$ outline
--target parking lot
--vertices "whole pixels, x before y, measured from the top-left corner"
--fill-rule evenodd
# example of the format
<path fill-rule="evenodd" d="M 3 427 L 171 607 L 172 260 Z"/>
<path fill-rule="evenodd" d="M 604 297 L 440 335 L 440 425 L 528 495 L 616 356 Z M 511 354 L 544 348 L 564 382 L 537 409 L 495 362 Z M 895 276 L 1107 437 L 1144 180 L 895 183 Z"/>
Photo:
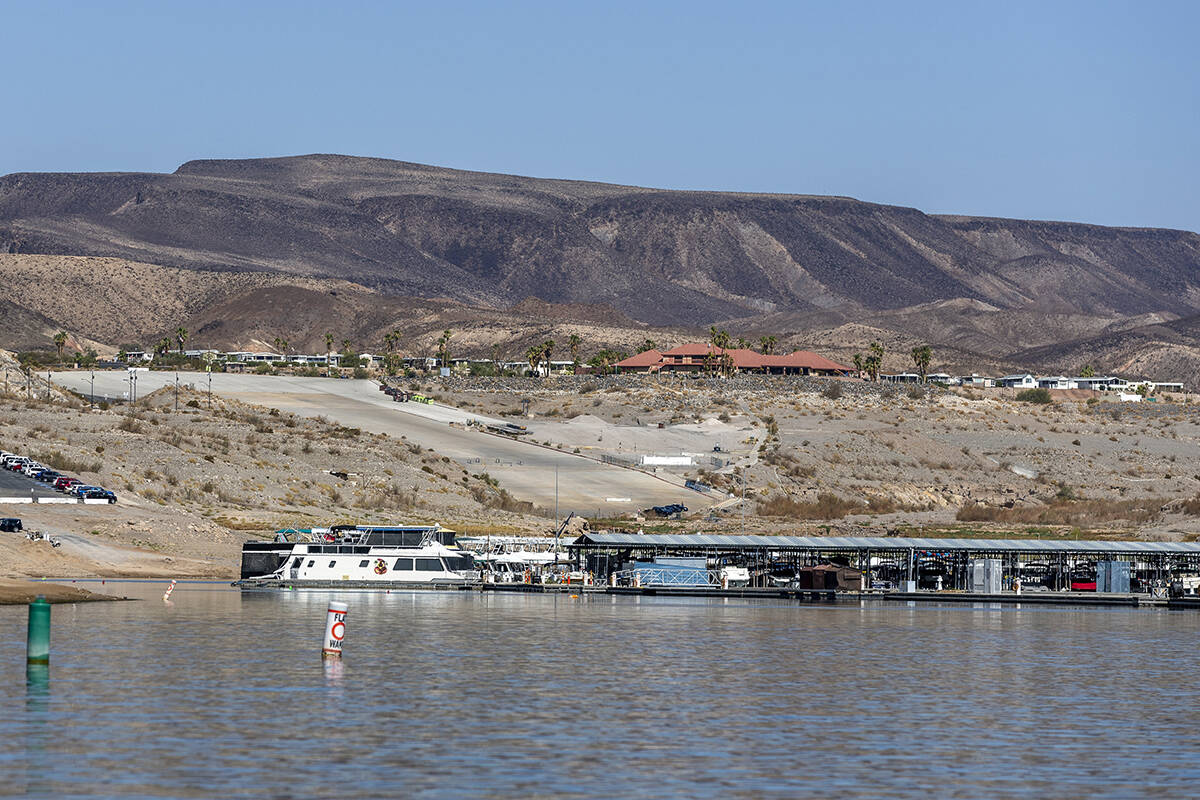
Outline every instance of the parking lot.
<path fill-rule="evenodd" d="M 55 491 L 52 487 L 37 481 L 20 473 L 0 468 L 0 498 L 7 497 L 63 497 L 60 493 Z"/>

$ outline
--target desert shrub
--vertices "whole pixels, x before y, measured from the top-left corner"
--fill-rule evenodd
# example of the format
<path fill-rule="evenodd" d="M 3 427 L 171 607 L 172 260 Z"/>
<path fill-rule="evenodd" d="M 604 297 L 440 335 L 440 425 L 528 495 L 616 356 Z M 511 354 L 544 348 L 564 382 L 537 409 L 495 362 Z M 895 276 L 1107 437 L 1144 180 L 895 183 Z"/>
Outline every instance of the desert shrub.
<path fill-rule="evenodd" d="M 1047 404 L 1051 402 L 1051 397 L 1048 389 L 1041 388 L 1027 389 L 1023 390 L 1016 395 L 1016 400 L 1022 402 L 1041 404 Z"/>
<path fill-rule="evenodd" d="M 860 502 L 843 499 L 833 493 L 819 493 L 814 502 L 796 500 L 784 495 L 775 496 L 759 502 L 757 506 L 757 513 L 761 516 L 778 516 L 799 519 L 840 519 L 851 513 L 862 512 L 866 507 Z"/>
<path fill-rule="evenodd" d="M 995 507 L 978 504 L 962 507 L 956 514 L 957 521 L 1093 526 L 1100 523 L 1123 521 L 1131 523 L 1147 523 L 1157 518 L 1164 501 L 1160 498 L 1150 498 L 1138 500 L 1070 500 L 1057 498 L 1046 505 L 1018 506 L 1011 508 Z"/>
<path fill-rule="evenodd" d="M 841 384 L 837 382 L 832 382 L 820 393 L 824 398 L 832 400 L 840 399 L 843 395 L 843 389 Z"/>
<path fill-rule="evenodd" d="M 490 508 L 517 513 L 532 514 L 536 510 L 532 502 L 516 500 L 505 488 L 489 489 L 489 486 L 481 486 L 477 485 L 470 490 L 476 501 Z"/>
<path fill-rule="evenodd" d="M 926 395 L 925 391 L 921 387 L 913 386 L 908 390 L 907 395 L 908 398 L 916 400 L 924 399 Z"/>
<path fill-rule="evenodd" d="M 38 454 L 34 456 L 36 460 L 56 470 L 67 472 L 85 473 L 83 472 L 98 473 L 102 468 L 102 463 L 73 458 L 57 450 L 51 452 Z"/>

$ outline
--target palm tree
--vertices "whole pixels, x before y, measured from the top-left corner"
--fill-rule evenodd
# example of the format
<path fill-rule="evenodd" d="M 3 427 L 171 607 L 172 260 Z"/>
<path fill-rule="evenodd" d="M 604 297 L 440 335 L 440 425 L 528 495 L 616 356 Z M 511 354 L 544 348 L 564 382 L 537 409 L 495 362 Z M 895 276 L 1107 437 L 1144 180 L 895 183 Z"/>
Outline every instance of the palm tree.
<path fill-rule="evenodd" d="M 638 353 L 646 352 L 652 350 L 656 349 L 656 342 L 652 339 L 647 338 L 638 348 Z"/>
<path fill-rule="evenodd" d="M 281 351 L 281 353 L 285 354 L 289 344 L 287 340 L 277 335 L 274 339 L 274 343 L 277 349 Z"/>
<path fill-rule="evenodd" d="M 535 346 L 528 348 L 525 355 L 530 367 L 531 373 L 537 374 L 537 368 L 542 359 L 543 350 L 541 346 Z"/>
<path fill-rule="evenodd" d="M 710 326 L 710 341 L 714 351 L 720 351 L 717 353 L 720 368 L 722 375 L 729 375 L 733 370 L 733 361 L 731 356 L 725 351 L 729 349 L 731 338 L 727 331 L 719 330 L 714 326 Z"/>
<path fill-rule="evenodd" d="M 180 355 L 182 355 L 184 343 L 188 340 L 188 331 L 183 327 L 181 326 L 177 328 L 175 335 L 178 345 L 178 350 Z"/>
<path fill-rule="evenodd" d="M 453 335 L 450 329 L 445 329 L 437 341 L 438 347 L 437 353 L 438 353 L 439 366 L 444 367 L 449 367 L 448 363 L 450 355 L 448 348 L 448 343 Z"/>
<path fill-rule="evenodd" d="M 777 341 L 776 336 L 762 336 L 760 339 L 761 348 L 763 355 L 773 355 Z"/>
<path fill-rule="evenodd" d="M 911 352 L 912 358 L 920 376 L 922 382 L 925 382 L 932 355 L 932 351 L 930 345 L 921 345 L 913 348 Z"/>
<path fill-rule="evenodd" d="M 568 339 L 568 344 L 572 357 L 574 367 L 578 367 L 579 363 L 579 349 L 582 343 L 582 338 L 575 334 L 571 334 Z"/>
<path fill-rule="evenodd" d="M 862 361 L 872 381 L 878 381 L 883 358 L 885 351 L 883 346 L 877 341 L 872 341 L 869 346 L 870 354 Z"/>
<path fill-rule="evenodd" d="M 163 337 L 159 342 L 157 348 L 157 353 L 164 355 L 170 351 L 171 343 L 167 337 Z"/>
<path fill-rule="evenodd" d="M 546 374 L 549 375 L 551 370 L 551 358 L 553 349 L 556 343 L 552 340 L 546 340 L 542 345 L 543 356 L 546 364 Z"/>
<path fill-rule="evenodd" d="M 68 334 L 64 331 L 59 331 L 54 335 L 53 340 L 57 353 L 58 360 L 61 362 L 68 337 Z"/>

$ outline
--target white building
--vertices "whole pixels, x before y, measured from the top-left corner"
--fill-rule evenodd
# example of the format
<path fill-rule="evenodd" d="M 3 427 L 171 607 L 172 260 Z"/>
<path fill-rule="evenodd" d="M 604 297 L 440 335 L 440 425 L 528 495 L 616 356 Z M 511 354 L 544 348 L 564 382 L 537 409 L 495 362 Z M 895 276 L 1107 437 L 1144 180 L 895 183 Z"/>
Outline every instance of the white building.
<path fill-rule="evenodd" d="M 1039 382 L 1030 374 L 1021 374 L 1019 375 L 1009 375 L 999 378 L 995 383 L 997 386 L 1022 389 L 1037 388 Z"/>
<path fill-rule="evenodd" d="M 1038 378 L 1037 383 L 1038 388 L 1060 390 L 1079 389 L 1077 382 L 1065 376 L 1051 376 Z"/>
<path fill-rule="evenodd" d="M 1099 391 L 1123 391 L 1128 389 L 1128 383 L 1123 379 L 1112 376 L 1094 376 L 1092 377 L 1079 377 L 1074 379 L 1079 389 L 1087 389 Z"/>
<path fill-rule="evenodd" d="M 959 384 L 965 387 L 978 388 L 987 388 L 995 386 L 995 382 L 992 378 L 973 373 L 969 376 L 959 376 Z"/>

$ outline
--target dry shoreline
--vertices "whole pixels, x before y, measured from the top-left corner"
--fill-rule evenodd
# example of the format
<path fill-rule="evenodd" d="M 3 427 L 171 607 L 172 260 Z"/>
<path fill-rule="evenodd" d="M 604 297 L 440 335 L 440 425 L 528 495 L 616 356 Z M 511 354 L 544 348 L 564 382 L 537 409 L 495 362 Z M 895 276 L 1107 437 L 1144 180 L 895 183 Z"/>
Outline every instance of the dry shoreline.
<path fill-rule="evenodd" d="M 132 599 L 130 598 L 96 593 L 76 587 L 41 581 L 27 581 L 2 579 L 0 583 L 0 605 L 23 605 L 32 602 L 38 595 L 42 595 L 52 604 L 87 602 L 118 601 Z"/>

